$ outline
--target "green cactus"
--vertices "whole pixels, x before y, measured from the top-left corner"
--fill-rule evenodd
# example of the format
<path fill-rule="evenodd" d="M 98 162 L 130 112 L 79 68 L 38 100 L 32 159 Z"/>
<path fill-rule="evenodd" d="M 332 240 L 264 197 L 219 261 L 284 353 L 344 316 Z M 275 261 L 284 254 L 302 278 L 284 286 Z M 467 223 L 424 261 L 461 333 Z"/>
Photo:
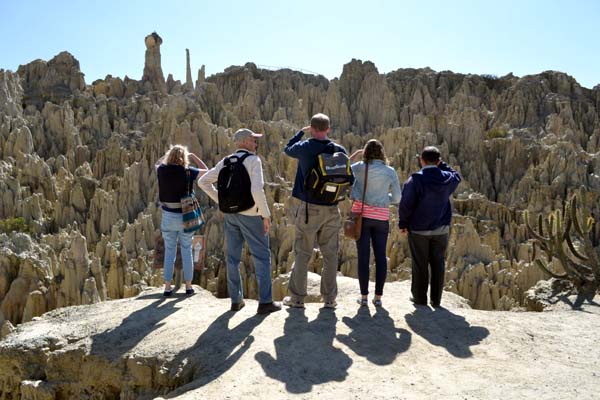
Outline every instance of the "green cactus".
<path fill-rule="evenodd" d="M 581 293 L 593 294 L 600 289 L 600 264 L 598 256 L 589 237 L 594 224 L 594 219 L 590 217 L 583 226 L 580 222 L 577 197 L 574 195 L 569 202 L 565 204 L 564 211 L 558 210 L 551 213 L 544 219 L 542 215 L 538 215 L 537 232 L 532 227 L 529 220 L 529 212 L 525 210 L 523 215 L 528 231 L 534 239 L 534 246 L 533 257 L 535 265 L 551 276 L 558 279 L 570 280 Z M 564 268 L 564 273 L 552 270 L 546 261 L 538 257 L 537 246 L 545 253 L 549 263 L 556 257 Z M 574 246 L 572 235 L 577 235 L 583 244 L 584 255 Z"/>

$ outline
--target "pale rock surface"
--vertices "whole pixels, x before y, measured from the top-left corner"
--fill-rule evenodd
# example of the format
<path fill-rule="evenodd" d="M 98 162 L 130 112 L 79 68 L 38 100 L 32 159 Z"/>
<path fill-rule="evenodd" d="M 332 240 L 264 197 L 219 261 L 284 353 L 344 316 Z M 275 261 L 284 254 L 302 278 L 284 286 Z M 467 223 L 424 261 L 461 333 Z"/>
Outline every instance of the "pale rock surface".
<path fill-rule="evenodd" d="M 547 276 L 532 266 L 532 246 L 521 216 L 524 209 L 546 213 L 561 206 L 565 198 L 578 193 L 585 216 L 600 215 L 600 139 L 600 87 L 585 89 L 565 73 L 549 71 L 521 78 L 510 75 L 498 78 L 421 69 L 399 69 L 382 75 L 370 61 L 353 60 L 344 66 L 340 78 L 332 80 L 291 70 L 268 71 L 248 62 L 206 78 L 204 66 L 199 70 L 194 90 L 187 91 L 173 79 L 168 92 L 160 64 L 160 36 L 148 35 L 143 80 L 109 76 L 86 86 L 78 61 L 65 51 L 48 62 L 37 60 L 20 67 L 16 73 L 0 70 L 0 219 L 24 217 L 35 249 L 29 257 L 12 254 L 0 275 L 0 302 L 8 307 L 13 325 L 57 306 L 60 292 L 65 305 L 135 295 L 148 286 L 161 285 L 160 271 L 151 270 L 153 241 L 161 223 L 154 164 L 172 142 L 184 143 L 211 167 L 235 149 L 230 135 L 242 125 L 265 134 L 259 148 L 273 221 L 270 237 L 274 278 L 289 272 L 294 261 L 291 190 L 297 163 L 281 151 L 287 140 L 319 110 L 331 115 L 332 137 L 352 152 L 373 137 L 383 141 L 390 164 L 404 182 L 415 169 L 415 155 L 427 144 L 437 144 L 447 161 L 461 171 L 464 178 L 453 201 L 455 216 L 448 264 L 447 289 L 467 297 L 475 308 L 502 310 L 525 305 L 525 291 Z M 207 268 L 196 280 L 220 297 L 227 297 L 222 216 L 204 194 L 198 196 L 206 211 Z M 388 251 L 388 281 L 409 279 L 411 261 L 407 241 L 398 233 L 396 209 L 392 207 Z M 89 270 L 83 278 L 72 267 L 60 274 L 61 253 L 75 233 L 85 236 Z M 339 270 L 345 276 L 356 277 L 356 246 L 351 240 L 340 239 Z M 60 276 L 69 282 L 53 283 L 38 277 L 46 291 L 22 276 L 20 269 L 52 270 L 49 280 Z M 243 252 L 244 284 L 248 294 L 254 297 L 253 266 L 249 252 Z M 310 271 L 319 272 L 321 256 L 316 251 Z M 600 224 L 596 224 L 591 235 L 596 245 L 600 242 Z M 350 205 L 347 201 L 339 207 L 346 214 Z M 5 297 L 15 281 L 8 303 Z"/>
<path fill-rule="evenodd" d="M 318 398 L 337 399 L 351 396 L 381 399 L 474 398 L 479 399 L 514 398 L 595 398 L 600 377 L 596 373 L 600 356 L 595 333 L 600 310 L 596 305 L 584 304 L 583 311 L 563 310 L 541 313 L 487 312 L 469 309 L 465 300 L 451 293 L 444 293 L 444 308 L 435 310 L 424 306 L 414 307 L 408 300 L 409 282 L 387 284 L 383 308 L 359 307 L 354 301 L 358 292 L 357 280 L 339 277 L 338 309 L 329 311 L 318 304 L 307 304 L 305 310 L 291 309 L 264 316 L 255 315 L 257 301 L 247 300 L 247 306 L 238 313 L 229 312 L 229 299 L 220 300 L 198 287 L 194 297 L 179 293 L 165 300 L 160 290 L 147 291 L 135 298 L 56 310 L 35 321 L 21 325 L 0 342 L 0 389 L 6 398 L 80 398 L 92 395 L 97 399 L 143 399 L 158 398 L 197 399 L 230 397 L 255 399 L 274 398 Z"/>

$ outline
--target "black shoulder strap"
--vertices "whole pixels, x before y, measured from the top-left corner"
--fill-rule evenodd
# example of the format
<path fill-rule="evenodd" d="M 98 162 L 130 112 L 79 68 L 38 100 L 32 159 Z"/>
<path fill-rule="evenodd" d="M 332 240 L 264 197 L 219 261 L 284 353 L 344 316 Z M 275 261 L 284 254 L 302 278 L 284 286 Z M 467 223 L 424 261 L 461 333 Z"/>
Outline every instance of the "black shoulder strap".
<path fill-rule="evenodd" d="M 186 175 L 186 187 L 187 195 L 192 195 L 194 191 L 193 190 L 193 183 L 191 180 L 191 172 L 189 168 L 187 168 L 185 169 Z"/>
<path fill-rule="evenodd" d="M 238 157 L 241 163 L 243 163 L 244 160 L 248 157 L 252 155 L 253 155 L 253 154 L 249 152 L 245 152 L 241 157 Z"/>
<path fill-rule="evenodd" d="M 335 147 L 335 143 L 331 141 L 325 146 L 325 148 L 323 152 L 326 153 L 330 154 L 334 154 L 336 149 Z"/>

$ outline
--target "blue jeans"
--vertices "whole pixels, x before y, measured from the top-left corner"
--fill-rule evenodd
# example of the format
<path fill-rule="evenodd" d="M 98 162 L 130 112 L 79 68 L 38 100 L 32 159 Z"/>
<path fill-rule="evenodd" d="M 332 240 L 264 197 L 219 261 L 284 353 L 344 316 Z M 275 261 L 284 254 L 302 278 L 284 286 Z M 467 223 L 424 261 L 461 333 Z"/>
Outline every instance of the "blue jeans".
<path fill-rule="evenodd" d="M 358 273 L 361 295 L 368 295 L 369 273 L 370 250 L 372 241 L 374 253 L 376 269 L 375 278 L 375 295 L 382 295 L 387 273 L 387 268 L 386 247 L 389 230 L 389 222 L 367 218 L 362 218 L 362 225 L 361 236 L 357 242 L 358 262 Z"/>
<path fill-rule="evenodd" d="M 239 266 L 241 258 L 243 243 L 247 242 L 253 258 L 258 286 L 259 292 L 259 304 L 268 303 L 272 302 L 271 268 L 271 257 L 269 243 L 269 236 L 264 234 L 264 225 L 261 217 L 257 216 L 247 216 L 239 214 L 224 214 L 224 229 L 227 248 L 226 260 L 227 268 L 227 281 L 229 293 L 232 303 L 238 303 L 242 301 L 243 297 L 243 290 L 241 276 Z"/>
<path fill-rule="evenodd" d="M 162 214 L 161 230 L 164 241 L 165 251 L 163 269 L 163 276 L 165 281 L 171 281 L 173 277 L 174 266 L 177 250 L 177 243 L 179 238 L 180 244 L 184 278 L 185 281 L 191 281 L 193 277 L 193 267 L 192 246 L 193 232 L 186 234 L 183 230 L 182 214 L 167 211 L 163 209 Z"/>

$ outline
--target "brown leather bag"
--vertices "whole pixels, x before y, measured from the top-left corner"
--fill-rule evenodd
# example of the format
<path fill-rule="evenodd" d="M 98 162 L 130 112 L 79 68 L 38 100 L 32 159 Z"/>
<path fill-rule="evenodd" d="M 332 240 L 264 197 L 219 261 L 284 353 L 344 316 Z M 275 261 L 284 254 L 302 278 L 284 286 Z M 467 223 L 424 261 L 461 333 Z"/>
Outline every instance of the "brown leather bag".
<path fill-rule="evenodd" d="M 367 162 L 365 173 L 365 180 L 364 184 L 361 209 L 361 213 L 351 213 L 346 219 L 343 224 L 344 234 L 347 237 L 354 240 L 359 240 L 361 235 L 362 227 L 362 216 L 364 208 L 364 201 L 366 192 L 368 175 L 368 164 Z"/>

